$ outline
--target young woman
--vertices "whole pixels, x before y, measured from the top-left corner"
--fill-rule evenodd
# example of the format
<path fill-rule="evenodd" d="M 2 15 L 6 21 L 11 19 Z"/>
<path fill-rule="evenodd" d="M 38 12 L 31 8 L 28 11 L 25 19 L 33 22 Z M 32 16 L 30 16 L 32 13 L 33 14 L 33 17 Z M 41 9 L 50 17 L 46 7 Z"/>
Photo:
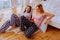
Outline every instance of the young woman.
<path fill-rule="evenodd" d="M 11 17 L 11 19 L 6 21 L 0 28 L 0 33 L 5 32 L 11 25 L 12 27 L 13 28 L 19 26 L 20 26 L 20 16 L 19 12 L 16 16 L 16 14 L 12 14 Z"/>
<path fill-rule="evenodd" d="M 27 6 L 24 11 L 23 15 L 21 17 L 21 21 L 20 22 L 21 26 L 20 27 L 22 31 L 24 31 L 28 28 L 31 23 L 29 24 L 28 24 L 30 21 L 32 17 L 31 11 L 32 9 L 32 7 L 28 5 Z"/>
<path fill-rule="evenodd" d="M 24 17 L 26 16 L 21 16 L 21 26 L 20 27 L 22 31 L 23 31 L 27 38 L 29 38 L 39 29 L 40 25 L 44 19 L 45 18 L 48 16 L 49 17 L 44 23 L 46 24 L 54 15 L 53 14 L 49 14 L 45 12 L 44 12 L 43 8 L 41 4 L 40 4 L 36 6 L 36 13 L 34 14 L 32 19 L 34 19 L 34 21 L 29 20 L 29 18 Z"/>
<path fill-rule="evenodd" d="M 44 23 L 45 24 L 47 24 L 49 21 L 54 15 L 46 12 L 43 10 L 43 8 L 42 4 L 38 4 L 36 7 L 35 13 L 33 15 L 34 23 L 38 26 L 36 27 L 40 27 L 41 24 L 46 17 L 48 17 Z"/>

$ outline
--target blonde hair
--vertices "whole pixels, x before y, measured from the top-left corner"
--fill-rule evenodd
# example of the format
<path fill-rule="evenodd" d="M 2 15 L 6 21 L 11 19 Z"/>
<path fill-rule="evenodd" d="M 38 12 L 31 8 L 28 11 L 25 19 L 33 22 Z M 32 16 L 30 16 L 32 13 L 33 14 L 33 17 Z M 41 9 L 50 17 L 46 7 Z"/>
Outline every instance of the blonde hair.
<path fill-rule="evenodd" d="M 38 7 L 41 12 L 41 13 L 45 13 L 44 12 L 42 4 L 38 4 L 36 7 Z"/>

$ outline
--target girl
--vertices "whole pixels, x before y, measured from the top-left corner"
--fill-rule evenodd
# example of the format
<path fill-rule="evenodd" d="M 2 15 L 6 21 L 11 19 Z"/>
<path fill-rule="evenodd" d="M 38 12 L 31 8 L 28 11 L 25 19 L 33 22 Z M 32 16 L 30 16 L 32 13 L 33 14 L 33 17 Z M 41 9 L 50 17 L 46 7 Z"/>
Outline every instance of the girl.
<path fill-rule="evenodd" d="M 43 9 L 43 8 L 42 4 L 38 4 L 36 7 L 35 14 L 33 14 L 34 23 L 38 26 L 36 27 L 40 27 L 41 24 L 43 20 L 47 17 L 48 17 L 46 21 L 43 23 L 46 24 L 50 21 L 49 20 L 55 15 L 45 12 Z"/>
<path fill-rule="evenodd" d="M 28 5 L 26 6 L 28 7 L 26 7 L 24 12 L 22 16 L 21 17 L 21 21 L 20 22 L 21 26 L 20 27 L 22 31 L 24 31 L 28 28 L 31 23 L 29 24 L 28 24 L 30 21 L 32 17 L 31 13 L 32 7 Z M 26 19 L 26 20 L 25 21 L 25 19 Z"/>
<path fill-rule="evenodd" d="M 39 29 L 41 22 L 42 24 L 43 19 L 47 17 L 48 16 L 49 17 L 44 23 L 46 24 L 54 15 L 53 14 L 49 14 L 45 12 L 44 12 L 43 8 L 41 4 L 40 4 L 36 6 L 36 10 L 35 14 L 34 14 L 32 19 L 34 19 L 34 21 L 29 20 L 29 18 L 24 17 L 26 16 L 21 16 L 21 20 L 20 23 L 21 21 L 21 26 L 20 27 L 22 31 L 23 31 L 27 38 L 29 38 Z M 46 21 L 47 21 L 47 22 L 46 23 Z"/>
<path fill-rule="evenodd" d="M 13 29 L 14 28 L 18 26 L 20 26 L 20 12 L 19 14 L 15 15 L 17 14 L 12 14 L 11 17 L 11 19 L 6 21 L 1 27 L 0 29 L 0 33 L 5 32 L 11 25 Z"/>

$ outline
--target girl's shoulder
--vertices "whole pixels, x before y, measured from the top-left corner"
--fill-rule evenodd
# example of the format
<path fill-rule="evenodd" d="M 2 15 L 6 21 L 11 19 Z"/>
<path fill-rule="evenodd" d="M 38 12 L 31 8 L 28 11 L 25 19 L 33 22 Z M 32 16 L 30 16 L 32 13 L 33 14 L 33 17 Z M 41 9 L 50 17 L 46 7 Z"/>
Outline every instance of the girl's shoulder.
<path fill-rule="evenodd" d="M 41 15 L 45 18 L 47 16 L 47 12 L 45 12 Z"/>
<path fill-rule="evenodd" d="M 42 14 L 45 16 L 51 13 L 45 12 Z"/>

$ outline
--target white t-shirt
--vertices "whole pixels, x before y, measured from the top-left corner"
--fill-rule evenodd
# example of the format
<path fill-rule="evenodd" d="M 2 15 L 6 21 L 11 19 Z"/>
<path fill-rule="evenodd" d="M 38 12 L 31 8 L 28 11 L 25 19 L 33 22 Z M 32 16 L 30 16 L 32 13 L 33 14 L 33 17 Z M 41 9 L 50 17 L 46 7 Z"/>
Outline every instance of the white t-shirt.
<path fill-rule="evenodd" d="M 31 18 L 31 14 L 29 13 L 25 13 L 21 14 L 23 15 L 27 18 Z"/>

